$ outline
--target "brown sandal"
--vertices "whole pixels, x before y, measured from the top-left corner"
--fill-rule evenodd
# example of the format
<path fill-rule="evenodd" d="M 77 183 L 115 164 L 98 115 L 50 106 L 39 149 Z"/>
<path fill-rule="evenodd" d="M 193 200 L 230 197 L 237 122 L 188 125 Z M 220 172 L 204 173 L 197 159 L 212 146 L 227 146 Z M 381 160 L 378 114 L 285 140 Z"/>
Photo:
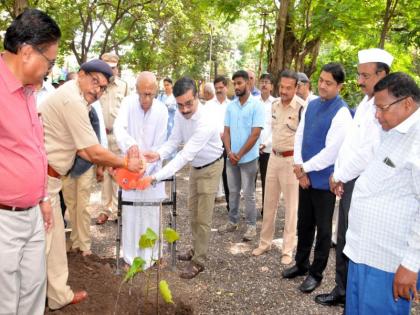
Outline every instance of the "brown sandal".
<path fill-rule="evenodd" d="M 191 261 L 185 268 L 182 272 L 181 271 L 180 277 L 184 279 L 191 279 L 198 275 L 200 272 L 204 271 L 204 266 L 202 266 Z"/>
<path fill-rule="evenodd" d="M 194 254 L 194 253 L 193 249 L 190 249 L 182 253 L 178 254 L 178 260 L 185 261 L 191 261 Z"/>
<path fill-rule="evenodd" d="M 108 215 L 104 213 L 101 213 L 96 220 L 96 224 L 98 225 L 102 225 L 108 221 Z"/>

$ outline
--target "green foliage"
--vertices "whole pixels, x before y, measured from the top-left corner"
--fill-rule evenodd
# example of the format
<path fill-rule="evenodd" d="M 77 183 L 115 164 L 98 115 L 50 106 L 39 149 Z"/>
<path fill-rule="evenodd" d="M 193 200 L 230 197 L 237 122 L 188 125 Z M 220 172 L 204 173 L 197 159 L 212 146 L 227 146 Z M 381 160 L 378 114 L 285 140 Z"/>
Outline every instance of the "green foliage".
<path fill-rule="evenodd" d="M 179 240 L 179 236 L 178 232 L 171 228 L 166 228 L 163 232 L 163 236 L 166 242 L 168 242 L 170 244 L 174 243 L 175 241 Z"/>
<path fill-rule="evenodd" d="M 173 304 L 174 303 L 172 299 L 172 294 L 168 284 L 166 280 L 161 280 L 159 283 L 159 290 L 162 297 L 165 302 Z"/>
<path fill-rule="evenodd" d="M 143 268 L 146 262 L 141 258 L 140 257 L 136 257 L 135 259 L 134 257 L 133 263 L 130 267 L 125 276 L 123 281 L 126 282 L 134 278 L 135 275 L 143 271 Z"/>
<path fill-rule="evenodd" d="M 149 248 L 153 248 L 158 238 L 157 234 L 151 229 L 149 228 L 147 228 L 146 232 L 143 234 L 141 236 L 138 244 L 141 249 Z"/>

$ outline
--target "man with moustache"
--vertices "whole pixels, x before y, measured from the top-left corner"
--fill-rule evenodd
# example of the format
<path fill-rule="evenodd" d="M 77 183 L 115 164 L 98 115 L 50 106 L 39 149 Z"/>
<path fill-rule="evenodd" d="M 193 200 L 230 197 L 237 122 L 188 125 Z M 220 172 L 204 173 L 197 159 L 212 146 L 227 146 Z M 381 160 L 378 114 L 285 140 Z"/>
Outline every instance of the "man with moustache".
<path fill-rule="evenodd" d="M 314 94 L 311 90 L 311 83 L 309 79 L 306 74 L 302 72 L 298 72 L 297 74 L 299 79 L 298 84 L 298 88 L 296 94 L 305 101 L 306 101 L 307 104 L 311 101 L 318 98 L 318 96 Z"/>
<path fill-rule="evenodd" d="M 214 80 L 213 84 L 216 92 L 216 96 L 213 100 L 206 103 L 206 107 L 208 107 L 209 111 L 213 113 L 214 118 L 219 127 L 220 135 L 223 142 L 224 126 L 224 121 L 226 109 L 230 99 L 227 98 L 227 90 L 228 82 L 225 76 L 217 76 Z M 227 211 L 229 211 L 229 191 L 226 170 L 227 151 L 224 148 L 223 156 L 224 162 L 222 176 L 223 186 L 227 207 Z"/>
<path fill-rule="evenodd" d="M 242 188 L 244 198 L 247 229 L 243 237 L 244 241 L 249 241 L 255 238 L 256 234 L 256 211 L 255 188 L 255 182 L 258 166 L 258 162 L 260 138 L 260 133 L 264 126 L 264 108 L 258 100 L 250 95 L 250 89 L 251 87 L 247 71 L 240 70 L 235 72 L 232 78 L 234 85 L 236 98 L 228 105 L 225 116 L 224 143 L 226 149 L 228 153 L 227 170 L 229 190 L 229 218 L 227 223 L 219 228 L 220 233 L 232 232 L 238 229 L 239 217 L 240 216 L 239 209 L 240 193 Z"/>
<path fill-rule="evenodd" d="M 141 161 L 137 158 L 121 158 L 101 146 L 89 119 L 89 106 L 97 100 L 106 89 L 113 74 L 111 68 L 104 62 L 100 60 L 93 60 L 82 64 L 76 80 L 72 80 L 67 82 L 47 97 L 40 107 L 44 129 L 44 134 L 48 163 L 48 192 L 53 210 L 53 216 L 55 224 L 51 232 L 47 236 L 46 254 L 47 258 L 47 277 L 48 285 L 47 290 L 48 304 L 49 308 L 55 310 L 70 304 L 79 303 L 87 298 L 87 291 L 73 292 L 67 284 L 68 272 L 64 226 L 61 216 L 60 202 L 58 193 L 62 188 L 62 177 L 69 173 L 74 163 L 76 154 L 91 163 L 105 166 L 118 167 L 125 167 L 132 171 L 137 172 L 141 171 Z"/>
<path fill-rule="evenodd" d="M 348 222 L 348 214 L 350 207 L 350 203 L 355 182 L 373 158 L 376 150 L 380 142 L 381 126 L 375 117 L 374 94 L 374 88 L 375 84 L 389 73 L 393 58 L 389 53 L 384 50 L 376 48 L 363 50 L 358 52 L 358 84 L 365 96 L 357 108 L 354 118 L 342 146 L 341 147 L 335 164 L 334 171 L 330 178 L 330 189 L 340 198 L 338 228 L 336 254 L 336 274 L 335 279 L 336 285 L 332 291 L 328 294 L 321 294 L 315 297 L 316 302 L 323 305 L 345 304 L 348 264 L 348 258 L 342 253 L 345 245 L 345 234 L 347 230 Z"/>
<path fill-rule="evenodd" d="M 319 77 L 318 86 L 320 98 L 310 102 L 304 111 L 295 136 L 294 153 L 294 172 L 299 182 L 298 223 L 298 240 L 294 266 L 283 271 L 282 276 L 289 279 L 310 273 L 298 288 L 302 293 L 309 293 L 319 286 L 322 280 L 324 270 L 328 261 L 332 229 L 332 217 L 335 205 L 335 195 L 329 190 L 329 178 L 334 170 L 334 164 L 339 150 L 352 119 L 348 106 L 339 95 L 345 78 L 345 73 L 341 64 L 335 63 L 330 63 L 323 66 Z M 316 230 L 316 241 L 313 261 L 311 265 L 309 259 L 315 234 Z"/>
<path fill-rule="evenodd" d="M 420 90 L 414 79 L 401 71 L 387 76 L 374 85 L 374 102 L 376 109 L 376 116 L 382 128 L 381 141 L 373 157 L 356 182 L 352 196 L 344 253 L 349 259 L 348 275 L 345 310 L 346 314 L 404 314 L 409 315 L 412 301 L 418 301 L 418 292 L 420 285 Z"/>
<path fill-rule="evenodd" d="M 170 177 L 190 162 L 192 167 L 189 176 L 189 188 L 188 205 L 191 212 L 192 248 L 179 255 L 178 259 L 190 262 L 180 274 L 181 278 L 192 279 L 204 270 L 209 240 L 211 233 L 211 225 L 215 198 L 223 166 L 223 149 L 218 126 L 208 119 L 210 114 L 206 107 L 199 104 L 197 89 L 195 82 L 187 77 L 183 77 L 175 83 L 173 92 L 179 109 L 175 116 L 175 122 L 172 134 L 166 142 L 155 152 L 145 152 L 144 155 L 150 163 L 170 157 L 177 149 L 179 145 L 184 144 L 183 149 L 177 153 L 175 157 L 159 171 L 155 174 L 144 178 L 145 185 L 150 184 L 155 185 L 162 180 Z"/>
<path fill-rule="evenodd" d="M 166 106 L 155 98 L 158 86 L 155 74 L 144 70 L 138 75 L 136 85 L 137 93 L 130 95 L 123 99 L 119 112 L 113 127 L 116 140 L 122 152 L 132 156 L 140 156 L 141 152 L 148 150 L 157 150 L 164 143 L 167 133 L 166 129 L 168 117 L 168 112 Z M 134 258 L 140 257 L 146 262 L 143 269 L 148 269 L 158 258 L 159 252 L 158 241 L 153 248 L 140 249 L 138 243 L 139 236 L 145 233 L 148 228 L 159 232 L 160 217 L 159 206 L 131 206 L 123 205 L 122 218 L 122 242 L 123 258 L 127 264 L 132 265 Z M 122 198 L 126 201 L 138 201 L 159 202 L 166 198 L 164 182 L 144 191 L 138 190 L 122 190 Z M 145 174 L 153 174 L 161 169 L 161 161 L 148 164 Z"/>
<path fill-rule="evenodd" d="M 281 262 L 282 264 L 287 265 L 292 262 L 292 256 L 296 241 L 296 232 L 299 183 L 293 172 L 293 151 L 295 135 L 299 122 L 299 114 L 305 102 L 296 95 L 298 80 L 297 74 L 293 71 L 285 70 L 280 74 L 279 91 L 280 99 L 275 101 L 272 106 L 272 152 L 269 159 L 267 172 L 266 189 L 266 197 L 264 201 L 264 213 L 259 245 L 252 253 L 255 257 L 271 249 L 272 242 L 275 230 L 275 221 L 281 193 L 285 201 L 285 218 Z"/>
<path fill-rule="evenodd" d="M 261 94 L 259 99 L 261 103 L 264 107 L 265 117 L 265 125 L 260 135 L 261 139 L 259 150 L 259 169 L 261 178 L 262 192 L 262 205 L 264 205 L 265 187 L 265 183 L 267 170 L 267 166 L 269 159 L 272 147 L 271 143 L 272 141 L 272 130 L 271 126 L 272 114 L 272 103 L 276 100 L 271 94 L 273 90 L 273 79 L 270 73 L 263 73 L 260 78 L 259 83 Z M 260 214 L 263 214 L 263 207 Z"/>
<path fill-rule="evenodd" d="M 45 230 L 48 234 L 53 225 L 52 211 L 46 187 L 47 176 L 46 171 L 47 159 L 43 141 L 43 132 L 41 123 L 38 118 L 33 86 L 39 84 L 54 65 L 58 50 L 58 42 L 62 34 L 55 21 L 44 12 L 34 9 L 27 9 L 9 25 L 4 35 L 4 50 L 0 55 L 0 140 L 0 262 L 0 313 L 5 314 L 30 314 L 39 315 L 44 314 L 46 290 Z"/>

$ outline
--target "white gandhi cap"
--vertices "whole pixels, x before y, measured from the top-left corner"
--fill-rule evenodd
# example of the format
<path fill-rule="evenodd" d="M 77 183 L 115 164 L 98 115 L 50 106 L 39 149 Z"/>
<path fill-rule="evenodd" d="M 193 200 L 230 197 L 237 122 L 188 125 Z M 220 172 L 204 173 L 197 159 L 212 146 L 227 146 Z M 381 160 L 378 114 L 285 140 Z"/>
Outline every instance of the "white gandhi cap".
<path fill-rule="evenodd" d="M 373 62 L 380 62 L 386 64 L 390 67 L 393 61 L 394 57 L 386 51 L 378 48 L 369 48 L 371 49 L 367 49 L 359 51 L 358 54 L 359 64 L 361 64 Z"/>

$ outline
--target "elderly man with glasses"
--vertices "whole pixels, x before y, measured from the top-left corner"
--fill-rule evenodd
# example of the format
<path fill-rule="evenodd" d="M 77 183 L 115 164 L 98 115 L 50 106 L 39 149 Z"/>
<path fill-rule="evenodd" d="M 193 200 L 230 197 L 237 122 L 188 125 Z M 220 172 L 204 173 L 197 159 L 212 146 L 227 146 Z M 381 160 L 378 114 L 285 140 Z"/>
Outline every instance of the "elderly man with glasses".
<path fill-rule="evenodd" d="M 138 158 L 122 158 L 103 148 L 100 143 L 92 125 L 94 120 L 89 115 L 91 104 L 98 100 L 112 79 L 112 70 L 106 63 L 100 60 L 92 60 L 81 65 L 78 78 L 67 82 L 45 99 L 39 108 L 44 126 L 45 145 L 47 153 L 48 165 L 48 193 L 53 209 L 54 227 L 47 237 L 46 253 L 47 257 L 47 277 L 48 283 L 47 292 L 49 309 L 59 309 L 68 304 L 78 303 L 87 297 L 87 291 L 73 292 L 67 284 L 68 272 L 65 235 L 58 192 L 62 189 L 62 178 L 74 169 L 76 156 L 80 156 L 88 163 L 114 167 L 125 167 L 134 172 L 141 172 L 142 164 Z"/>

